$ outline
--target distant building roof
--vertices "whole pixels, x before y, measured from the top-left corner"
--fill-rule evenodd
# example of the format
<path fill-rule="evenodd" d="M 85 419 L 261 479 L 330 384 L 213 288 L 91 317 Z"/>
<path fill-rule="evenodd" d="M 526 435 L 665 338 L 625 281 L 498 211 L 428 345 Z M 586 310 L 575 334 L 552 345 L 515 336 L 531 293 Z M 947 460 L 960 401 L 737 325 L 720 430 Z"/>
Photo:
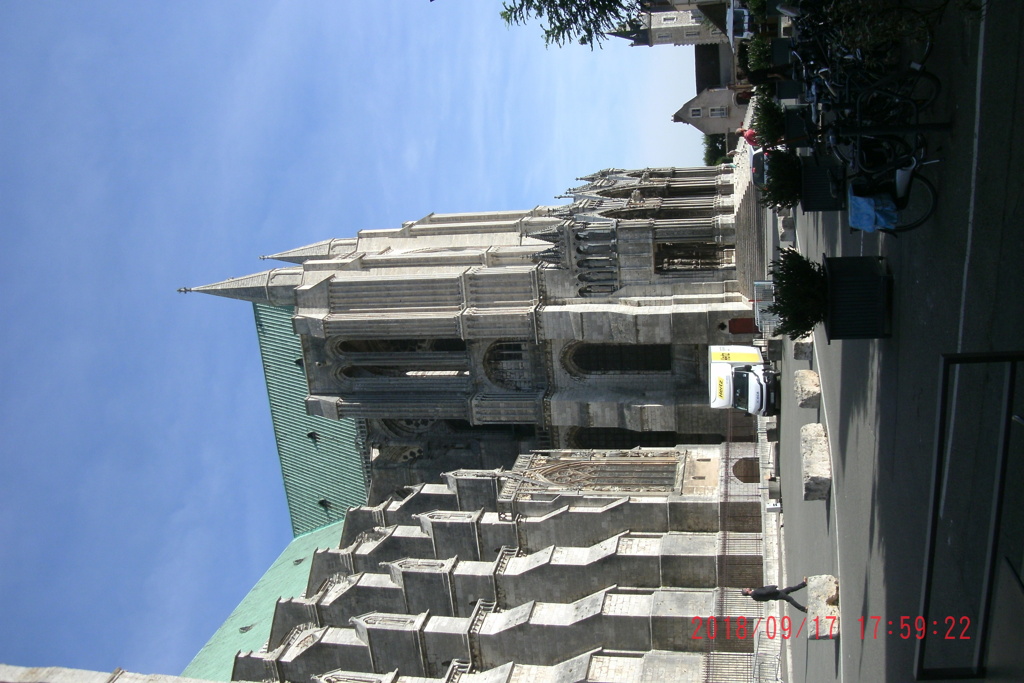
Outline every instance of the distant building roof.
<path fill-rule="evenodd" d="M 697 94 L 709 88 L 722 86 L 720 53 L 719 44 L 699 44 L 694 46 L 695 76 Z"/>
<path fill-rule="evenodd" d="M 270 405 L 272 420 L 293 533 L 297 536 L 342 519 L 347 508 L 365 504 L 367 499 L 368 473 L 365 467 L 359 435 L 360 425 L 353 419 L 333 420 L 306 414 L 305 402 L 308 392 L 300 339 L 293 331 L 291 320 L 293 309 L 256 303 L 254 307 L 257 331 Z"/>
<path fill-rule="evenodd" d="M 704 4 L 700 5 L 700 11 L 708 21 L 712 23 L 717 28 L 724 33 L 728 33 L 728 6 L 726 2 L 720 2 L 722 3 Z"/>

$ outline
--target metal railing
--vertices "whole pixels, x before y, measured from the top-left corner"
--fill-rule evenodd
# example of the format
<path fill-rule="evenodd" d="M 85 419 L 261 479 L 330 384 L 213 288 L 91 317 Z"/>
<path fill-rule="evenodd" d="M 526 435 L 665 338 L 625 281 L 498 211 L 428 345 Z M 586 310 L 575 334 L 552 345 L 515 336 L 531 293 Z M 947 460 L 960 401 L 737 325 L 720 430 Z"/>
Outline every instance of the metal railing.
<path fill-rule="evenodd" d="M 769 313 L 767 309 L 774 304 L 774 283 L 770 281 L 754 281 L 753 286 L 753 298 L 752 302 L 756 325 L 765 339 L 774 336 L 774 331 L 780 321 L 777 314 Z"/>
<path fill-rule="evenodd" d="M 781 657 L 781 638 L 769 638 L 765 636 L 764 631 L 759 629 L 754 635 L 754 660 L 751 675 L 751 683 L 774 683 L 778 682 Z"/>

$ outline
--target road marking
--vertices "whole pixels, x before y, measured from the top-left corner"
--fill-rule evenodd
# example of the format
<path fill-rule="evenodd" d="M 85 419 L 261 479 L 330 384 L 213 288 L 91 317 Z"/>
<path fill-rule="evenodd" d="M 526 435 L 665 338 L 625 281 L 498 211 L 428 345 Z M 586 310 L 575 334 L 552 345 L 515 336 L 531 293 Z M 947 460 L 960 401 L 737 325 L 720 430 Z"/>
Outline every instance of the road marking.
<path fill-rule="evenodd" d="M 967 226 L 967 240 L 965 248 L 964 265 L 962 277 L 961 300 L 956 351 L 962 352 L 965 327 L 965 313 L 967 298 L 968 277 L 971 257 L 977 188 L 978 160 L 980 140 L 980 123 L 984 53 L 983 46 L 986 28 L 987 11 L 981 11 L 977 55 L 975 103 L 973 137 L 972 165 Z M 947 443 L 951 443 L 956 426 L 956 412 L 959 378 L 959 367 L 953 370 L 952 394 L 950 408 L 951 419 L 948 428 L 949 437 Z M 939 514 L 944 516 L 949 479 L 948 471 L 943 481 L 939 497 Z"/>
<path fill-rule="evenodd" d="M 967 284 L 973 238 L 974 218 L 977 188 L 978 161 L 980 138 L 980 124 L 983 69 L 984 57 L 983 44 L 985 36 L 987 11 L 981 13 L 977 55 L 976 83 L 972 159 L 971 188 L 968 212 L 967 238 L 962 279 L 960 316 L 957 346 L 957 352 L 962 351 L 963 342 Z"/>
<path fill-rule="evenodd" d="M 815 339 L 812 348 L 812 355 L 814 359 L 814 366 L 819 376 L 821 395 L 821 403 L 820 403 L 822 418 L 829 444 L 829 457 L 832 476 L 832 483 L 830 487 L 830 492 L 832 511 L 832 520 L 835 534 L 830 528 L 829 535 L 834 535 L 835 555 L 835 567 L 836 577 L 839 583 L 840 599 L 842 605 L 842 596 L 841 565 L 841 555 L 839 545 L 840 531 L 839 516 L 839 506 L 836 491 L 836 470 L 833 457 L 833 433 L 829 425 L 825 388 L 825 380 L 822 366 L 818 354 L 818 334 L 816 330 Z M 845 659 L 843 652 L 844 642 L 841 638 L 840 646 L 839 671 L 838 681 L 843 681 L 843 667 Z"/>

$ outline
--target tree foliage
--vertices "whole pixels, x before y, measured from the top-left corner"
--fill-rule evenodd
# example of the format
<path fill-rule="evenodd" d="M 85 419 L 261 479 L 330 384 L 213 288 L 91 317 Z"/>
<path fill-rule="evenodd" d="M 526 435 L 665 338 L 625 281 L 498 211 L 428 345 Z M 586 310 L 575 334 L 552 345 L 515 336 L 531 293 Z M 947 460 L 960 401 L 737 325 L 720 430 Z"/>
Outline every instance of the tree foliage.
<path fill-rule="evenodd" d="M 704 153 L 704 165 L 709 166 L 717 165 L 728 160 L 726 145 L 726 138 L 725 134 L 710 134 L 703 137 Z"/>
<path fill-rule="evenodd" d="M 802 189 L 802 168 L 798 157 L 793 151 L 780 149 L 766 151 L 765 156 L 766 171 L 765 186 L 760 192 L 759 201 L 763 206 L 773 209 L 791 208 L 797 205 L 801 199 Z"/>
<path fill-rule="evenodd" d="M 769 147 L 776 145 L 785 137 L 785 112 L 781 105 L 772 97 L 757 96 L 754 100 L 754 109 L 751 121 L 751 126 L 756 132 L 757 138 L 761 145 Z"/>
<path fill-rule="evenodd" d="M 812 332 L 815 326 L 824 320 L 828 304 L 827 281 L 822 265 L 809 260 L 794 249 L 788 248 L 782 250 L 779 259 L 772 261 L 770 271 L 774 284 L 774 303 L 767 308 L 768 312 L 779 315 L 781 323 L 776 332 L 796 339 Z"/>
<path fill-rule="evenodd" d="M 502 17 L 508 25 L 524 25 L 535 19 L 541 20 L 546 45 L 562 46 L 572 41 L 592 47 L 600 44 L 611 32 L 640 28 L 641 0 L 510 0 L 503 3 Z"/>
<path fill-rule="evenodd" d="M 759 33 L 749 41 L 747 48 L 747 70 L 764 69 L 769 68 L 773 66 L 771 42 L 769 38 Z"/>
<path fill-rule="evenodd" d="M 765 23 L 767 20 L 767 0 L 747 0 L 747 7 L 753 17 L 757 23 Z"/>

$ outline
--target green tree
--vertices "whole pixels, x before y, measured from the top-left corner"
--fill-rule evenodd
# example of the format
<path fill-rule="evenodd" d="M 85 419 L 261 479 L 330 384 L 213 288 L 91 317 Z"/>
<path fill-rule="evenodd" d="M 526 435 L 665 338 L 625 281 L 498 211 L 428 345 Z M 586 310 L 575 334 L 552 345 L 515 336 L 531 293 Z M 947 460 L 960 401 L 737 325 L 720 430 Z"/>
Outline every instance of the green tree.
<path fill-rule="evenodd" d="M 610 32 L 640 28 L 641 0 L 511 0 L 503 3 L 502 17 L 508 25 L 524 25 L 535 19 L 541 20 L 546 45 L 562 46 L 569 42 L 575 42 L 592 47 L 607 39 Z"/>
<path fill-rule="evenodd" d="M 785 112 L 781 105 L 772 97 L 761 96 L 760 92 L 754 100 L 754 109 L 750 126 L 756 131 L 758 141 L 764 146 L 770 147 L 779 143 L 785 136 Z"/>
<path fill-rule="evenodd" d="M 723 163 L 728 160 L 726 145 L 726 138 L 725 134 L 710 134 L 703 137 L 704 153 L 704 165 L 709 166 L 713 166 Z"/>
<path fill-rule="evenodd" d="M 818 323 L 823 322 L 828 308 L 827 280 L 822 264 L 811 261 L 792 248 L 781 250 L 779 259 L 773 260 L 770 269 L 770 274 L 774 283 L 774 303 L 767 308 L 768 312 L 778 315 L 781 323 L 776 329 L 776 333 L 783 334 L 795 339 L 810 333 Z"/>

